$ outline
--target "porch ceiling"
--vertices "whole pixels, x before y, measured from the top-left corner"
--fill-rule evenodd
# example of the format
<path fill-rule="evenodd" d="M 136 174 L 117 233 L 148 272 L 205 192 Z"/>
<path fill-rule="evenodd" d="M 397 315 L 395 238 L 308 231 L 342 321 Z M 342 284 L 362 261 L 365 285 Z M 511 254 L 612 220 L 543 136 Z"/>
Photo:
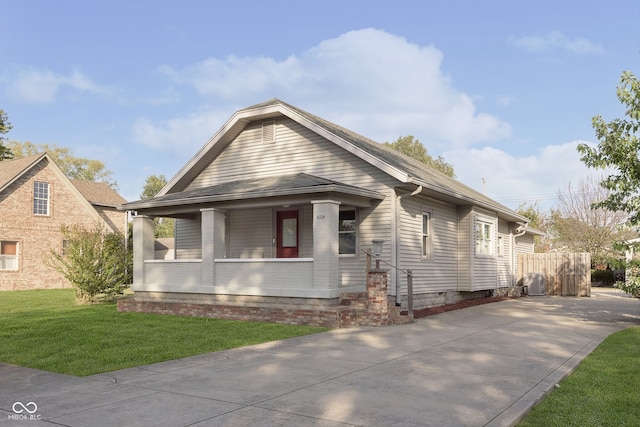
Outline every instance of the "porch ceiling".
<path fill-rule="evenodd" d="M 233 181 L 211 186 L 186 190 L 161 196 L 154 198 L 126 203 L 121 206 L 120 210 L 135 210 L 154 214 L 174 212 L 183 212 L 194 208 L 213 207 L 225 208 L 247 204 L 265 206 L 282 204 L 284 202 L 291 204 L 326 198 L 333 198 L 339 201 L 344 201 L 352 205 L 365 207 L 370 206 L 373 201 L 384 199 L 384 194 L 374 191 L 302 173 L 297 174 L 267 177 L 263 178 Z"/>

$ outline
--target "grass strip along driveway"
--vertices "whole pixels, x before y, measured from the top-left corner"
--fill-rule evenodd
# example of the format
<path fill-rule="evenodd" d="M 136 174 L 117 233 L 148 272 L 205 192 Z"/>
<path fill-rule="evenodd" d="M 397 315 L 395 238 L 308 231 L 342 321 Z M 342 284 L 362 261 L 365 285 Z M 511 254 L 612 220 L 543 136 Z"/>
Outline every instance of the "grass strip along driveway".
<path fill-rule="evenodd" d="M 640 364 L 638 358 L 640 354 L 640 327 L 633 327 L 610 335 L 589 355 L 581 363 L 572 374 L 560 383 L 558 388 L 550 394 L 519 423 L 517 427 L 560 426 L 564 427 L 605 426 L 640 426 Z"/>
<path fill-rule="evenodd" d="M 138 313 L 119 313 L 114 304 L 76 305 L 74 289 L 57 289 L 53 290 L 14 291 L 0 292 L 0 362 L 76 376 L 84 376 L 238 347 L 325 331 L 326 328 L 224 320 Z"/>

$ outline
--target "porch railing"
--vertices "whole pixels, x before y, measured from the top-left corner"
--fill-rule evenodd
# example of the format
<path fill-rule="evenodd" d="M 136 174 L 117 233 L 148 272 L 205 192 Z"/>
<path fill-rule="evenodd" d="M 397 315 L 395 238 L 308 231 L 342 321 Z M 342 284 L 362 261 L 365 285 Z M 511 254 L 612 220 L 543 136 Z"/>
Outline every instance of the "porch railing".
<path fill-rule="evenodd" d="M 295 288 L 310 288 L 313 281 L 313 258 L 271 258 L 267 259 L 215 259 L 216 268 L 216 286 L 222 286 L 234 288 L 249 287 L 288 289 Z"/>
<path fill-rule="evenodd" d="M 313 277 L 313 258 L 275 258 L 271 259 L 215 259 L 215 283 L 202 283 L 202 261 L 198 259 L 168 260 L 144 260 L 144 286 L 160 291 L 183 292 L 204 292 L 217 293 L 222 291 L 226 293 L 261 294 L 268 294 L 274 292 L 286 294 L 287 289 L 312 289 Z"/>

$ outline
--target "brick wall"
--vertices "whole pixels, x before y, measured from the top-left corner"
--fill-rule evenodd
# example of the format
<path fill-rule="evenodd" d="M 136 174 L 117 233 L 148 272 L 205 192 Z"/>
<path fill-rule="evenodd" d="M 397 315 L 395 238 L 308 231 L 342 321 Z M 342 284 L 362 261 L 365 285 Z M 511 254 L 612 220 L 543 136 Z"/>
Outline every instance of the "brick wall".
<path fill-rule="evenodd" d="M 17 241 L 19 269 L 15 271 L 0 270 L 0 290 L 14 290 L 71 287 L 67 280 L 46 264 L 52 250 L 62 251 L 63 236 L 60 230 L 62 225 L 80 224 L 92 228 L 98 219 L 97 215 L 79 201 L 71 183 L 58 173 L 44 159 L 0 194 L 0 240 Z M 48 182 L 50 195 L 49 216 L 37 216 L 33 214 L 33 181 Z"/>
<path fill-rule="evenodd" d="M 387 296 L 387 273 L 383 271 L 368 273 L 367 292 L 356 292 L 344 293 L 330 305 L 325 301 L 314 305 L 313 301 L 306 299 L 303 305 L 298 305 L 293 301 L 279 301 L 283 304 L 276 304 L 271 300 L 259 301 L 261 297 L 252 297 L 245 299 L 241 297 L 231 297 L 227 300 L 204 295 L 198 300 L 189 301 L 184 299 L 180 301 L 184 296 L 176 295 L 163 297 L 158 294 L 143 294 L 140 299 L 128 298 L 118 300 L 118 310 L 125 312 L 142 312 L 171 315 L 191 316 L 251 321 L 259 321 L 286 324 L 311 325 L 336 328 L 355 326 L 381 326 L 411 321 L 407 316 L 401 316 L 399 308 L 395 307 L 394 301 Z M 229 302 L 244 301 L 242 305 Z"/>

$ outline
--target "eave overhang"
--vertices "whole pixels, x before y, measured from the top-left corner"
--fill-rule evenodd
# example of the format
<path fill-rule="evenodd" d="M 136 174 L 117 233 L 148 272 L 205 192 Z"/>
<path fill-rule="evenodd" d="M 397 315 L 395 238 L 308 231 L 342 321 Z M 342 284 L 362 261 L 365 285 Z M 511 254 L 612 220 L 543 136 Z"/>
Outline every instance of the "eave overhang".
<path fill-rule="evenodd" d="M 141 213 L 158 214 L 162 212 L 166 214 L 188 210 L 196 210 L 201 208 L 215 206 L 221 208 L 248 206 L 274 206 L 284 204 L 297 204 L 319 199 L 330 199 L 343 200 L 351 205 L 362 207 L 369 207 L 374 201 L 384 199 L 384 195 L 378 192 L 303 174 L 239 181 L 167 194 L 152 199 L 142 200 L 126 203 L 120 206 L 119 210 L 133 210 Z"/>

